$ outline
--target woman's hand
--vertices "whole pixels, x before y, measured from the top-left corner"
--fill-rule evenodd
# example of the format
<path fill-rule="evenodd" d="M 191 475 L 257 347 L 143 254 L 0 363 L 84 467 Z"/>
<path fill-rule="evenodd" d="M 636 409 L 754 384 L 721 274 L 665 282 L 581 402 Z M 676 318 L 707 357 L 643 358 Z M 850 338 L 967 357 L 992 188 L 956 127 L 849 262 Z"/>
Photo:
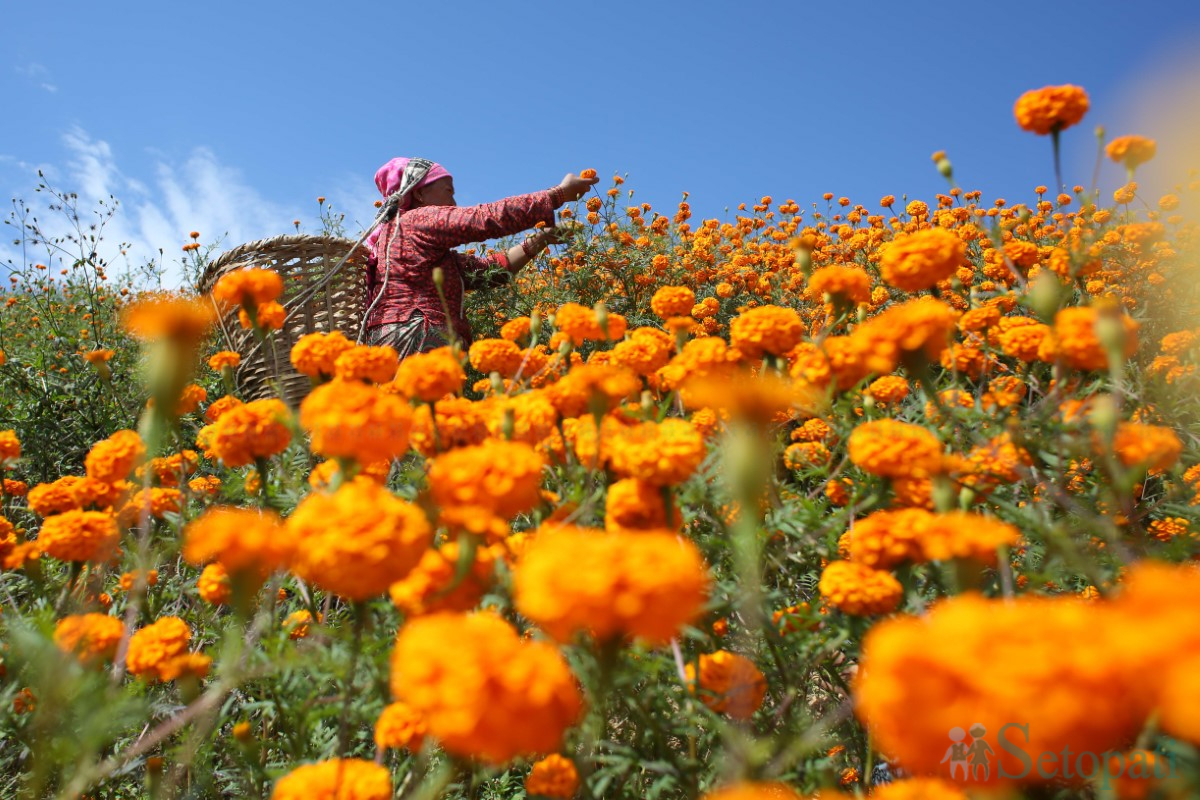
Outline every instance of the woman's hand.
<path fill-rule="evenodd" d="M 584 178 L 569 172 L 560 183 L 559 187 L 568 201 L 576 201 L 585 195 L 590 187 L 596 184 L 599 180 L 598 176 L 591 178 Z"/>

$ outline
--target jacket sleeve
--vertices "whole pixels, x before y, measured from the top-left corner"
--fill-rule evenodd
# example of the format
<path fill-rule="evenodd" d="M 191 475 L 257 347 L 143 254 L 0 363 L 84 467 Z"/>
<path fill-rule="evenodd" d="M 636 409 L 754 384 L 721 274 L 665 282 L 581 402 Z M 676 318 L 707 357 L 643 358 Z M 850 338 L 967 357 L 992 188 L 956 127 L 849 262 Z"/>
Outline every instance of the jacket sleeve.
<path fill-rule="evenodd" d="M 551 227 L 554 223 L 554 207 L 550 190 L 514 196 L 496 202 L 466 207 L 442 206 L 427 206 L 405 213 L 405 223 L 414 239 L 424 248 L 440 250 L 515 234 L 533 227 L 540 221 Z"/>

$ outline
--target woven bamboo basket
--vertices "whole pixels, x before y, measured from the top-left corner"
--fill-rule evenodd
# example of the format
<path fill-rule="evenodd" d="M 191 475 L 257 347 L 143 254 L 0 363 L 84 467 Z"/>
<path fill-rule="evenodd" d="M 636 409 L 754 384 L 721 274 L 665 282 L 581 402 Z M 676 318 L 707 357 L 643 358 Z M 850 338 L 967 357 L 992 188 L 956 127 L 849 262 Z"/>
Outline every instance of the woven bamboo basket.
<path fill-rule="evenodd" d="M 297 372 L 291 364 L 290 350 L 299 338 L 309 333 L 339 330 L 353 341 L 357 339 L 365 307 L 366 251 L 361 245 L 333 275 L 329 273 L 355 244 L 354 240 L 308 235 L 285 235 L 243 244 L 226 252 L 211 263 L 201 278 L 198 288 L 207 295 L 221 277 L 229 272 L 246 267 L 272 269 L 283 277 L 284 292 L 279 301 L 287 310 L 285 323 L 264 346 L 251 331 L 241 327 L 235 309 L 219 321 L 220 334 L 226 346 L 241 355 L 242 360 L 236 374 L 237 384 L 243 397 L 250 400 L 277 395 L 294 409 L 311 389 L 310 378 Z"/>

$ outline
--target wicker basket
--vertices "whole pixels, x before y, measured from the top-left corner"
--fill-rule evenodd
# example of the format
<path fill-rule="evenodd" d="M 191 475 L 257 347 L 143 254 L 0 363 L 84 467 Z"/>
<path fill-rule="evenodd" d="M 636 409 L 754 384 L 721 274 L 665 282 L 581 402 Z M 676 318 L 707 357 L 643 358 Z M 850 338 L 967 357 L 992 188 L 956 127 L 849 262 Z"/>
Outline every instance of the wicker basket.
<path fill-rule="evenodd" d="M 280 300 L 287 310 L 286 322 L 266 346 L 259 343 L 252 331 L 241 328 L 235 310 L 220 320 L 221 336 L 228 348 L 240 354 L 242 361 L 237 372 L 237 384 L 244 398 L 253 400 L 276 395 L 295 408 L 310 390 L 310 379 L 294 370 L 290 360 L 291 348 L 300 337 L 310 333 L 340 330 L 353 341 L 357 339 L 365 307 L 365 277 L 366 250 L 360 246 L 333 275 L 328 274 L 355 244 L 353 240 L 321 236 L 285 235 L 241 245 L 223 254 L 211 263 L 201 278 L 198 289 L 207 295 L 223 274 L 245 267 L 273 269 L 283 277 L 284 292 Z"/>

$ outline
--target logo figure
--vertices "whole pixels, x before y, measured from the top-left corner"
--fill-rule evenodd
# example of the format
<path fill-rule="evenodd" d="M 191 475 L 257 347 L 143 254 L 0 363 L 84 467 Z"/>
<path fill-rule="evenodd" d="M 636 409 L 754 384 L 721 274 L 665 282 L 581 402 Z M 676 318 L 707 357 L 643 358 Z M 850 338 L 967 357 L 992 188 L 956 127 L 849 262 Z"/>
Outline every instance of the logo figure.
<path fill-rule="evenodd" d="M 951 779 L 955 779 L 956 768 L 961 767 L 964 781 L 969 779 L 968 756 L 968 746 L 963 742 L 967 733 L 960 727 L 955 727 L 949 731 L 949 737 L 952 742 L 940 763 L 950 762 L 950 773 Z"/>
<path fill-rule="evenodd" d="M 994 752 L 990 746 L 982 737 L 986 735 L 986 729 L 981 723 L 974 723 L 969 731 L 974 740 L 968 751 L 971 757 L 971 777 L 979 781 L 979 768 L 983 769 L 983 780 L 988 780 L 990 773 L 990 762 L 989 755 L 994 755 Z"/>

